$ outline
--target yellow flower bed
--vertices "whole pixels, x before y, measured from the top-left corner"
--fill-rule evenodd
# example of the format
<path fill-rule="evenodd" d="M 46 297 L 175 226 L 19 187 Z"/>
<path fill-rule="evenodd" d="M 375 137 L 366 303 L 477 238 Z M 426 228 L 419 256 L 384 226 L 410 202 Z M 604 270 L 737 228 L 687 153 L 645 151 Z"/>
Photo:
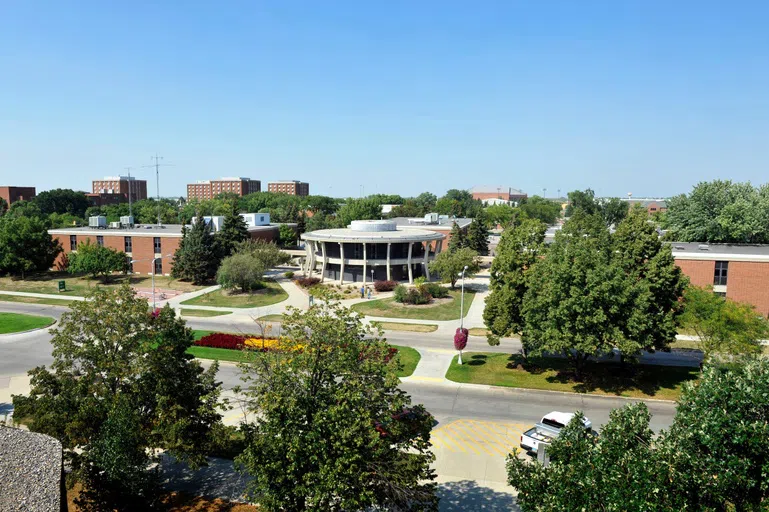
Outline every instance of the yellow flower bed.
<path fill-rule="evenodd" d="M 246 347 L 257 349 L 265 349 L 279 351 L 300 351 L 304 349 L 304 345 L 300 344 L 289 344 L 285 338 L 281 337 L 282 338 L 266 338 L 263 340 L 260 338 L 247 338 L 244 343 Z"/>

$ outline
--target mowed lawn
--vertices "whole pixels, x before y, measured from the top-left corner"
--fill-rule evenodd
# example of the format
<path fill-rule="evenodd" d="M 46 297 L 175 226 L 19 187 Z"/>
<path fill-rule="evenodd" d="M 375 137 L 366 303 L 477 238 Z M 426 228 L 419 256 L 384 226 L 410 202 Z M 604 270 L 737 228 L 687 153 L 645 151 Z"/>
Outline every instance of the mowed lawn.
<path fill-rule="evenodd" d="M 567 360 L 558 358 L 529 358 L 527 362 L 521 355 L 516 354 L 467 352 L 463 354 L 463 365 L 458 365 L 455 357 L 446 375 L 447 379 L 457 382 L 534 389 L 629 397 L 675 400 L 679 397 L 683 383 L 698 379 L 699 368 L 650 365 L 624 365 L 608 362 L 588 362 L 582 379 L 577 380 Z"/>
<path fill-rule="evenodd" d="M 25 303 L 34 304 L 40 304 L 60 306 L 69 306 L 72 302 L 72 300 L 62 299 L 49 299 L 45 298 L 21 296 L 0 294 L 0 301 Z"/>
<path fill-rule="evenodd" d="M 23 279 L 8 277 L 0 277 L 0 290 L 61 295 L 66 296 L 82 296 L 97 287 L 107 287 L 112 288 L 127 283 L 133 287 L 152 288 L 151 276 L 147 275 L 123 274 L 116 274 L 110 277 L 109 283 L 104 283 L 102 279 L 94 279 L 88 276 L 75 276 L 66 272 L 56 272 L 52 271 L 30 275 Z M 156 288 L 176 290 L 184 292 L 195 291 L 203 287 L 197 286 L 165 276 L 156 276 L 155 281 Z M 61 280 L 65 281 L 66 292 L 58 292 L 58 284 Z"/>
<path fill-rule="evenodd" d="M 287 299 L 288 295 L 278 283 L 266 280 L 264 288 L 255 291 L 250 293 L 231 293 L 221 289 L 184 301 L 180 304 L 189 305 L 241 308 L 250 308 L 267 306 L 281 302 Z"/>
<path fill-rule="evenodd" d="M 232 314 L 232 312 L 226 311 L 218 311 L 198 309 L 182 308 L 181 313 L 182 316 L 195 317 L 214 317 Z"/>
<path fill-rule="evenodd" d="M 20 332 L 47 327 L 53 324 L 55 320 L 50 317 L 23 314 L 0 312 L 0 334 L 7 334 Z"/>
<path fill-rule="evenodd" d="M 449 292 L 451 300 L 445 303 L 440 300 L 435 304 L 421 305 L 405 305 L 397 302 L 392 298 L 373 300 L 359 303 L 352 306 L 353 310 L 368 316 L 394 318 L 416 319 L 437 321 L 456 320 L 460 319 L 460 290 L 454 290 Z M 463 316 L 467 314 L 474 297 L 475 291 L 465 289 L 464 306 L 464 312 Z"/>

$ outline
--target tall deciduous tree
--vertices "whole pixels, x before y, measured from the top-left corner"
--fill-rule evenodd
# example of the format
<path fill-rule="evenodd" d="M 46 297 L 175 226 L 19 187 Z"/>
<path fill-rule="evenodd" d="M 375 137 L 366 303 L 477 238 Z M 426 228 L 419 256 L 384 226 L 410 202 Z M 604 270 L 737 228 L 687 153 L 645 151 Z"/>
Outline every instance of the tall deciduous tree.
<path fill-rule="evenodd" d="M 490 283 L 490 293 L 486 300 L 484 312 L 484 321 L 491 333 L 488 339 L 491 345 L 499 345 L 499 337 L 516 332 L 520 332 L 523 326 L 523 301 L 528 287 L 526 275 L 539 260 L 544 250 L 545 224 L 535 219 L 525 219 L 517 226 L 506 229 L 501 236 L 491 268 Z"/>
<path fill-rule="evenodd" d="M 429 438 L 433 418 L 420 406 L 413 406 L 408 395 L 400 389 L 389 348 L 380 337 L 362 324 L 361 317 L 333 300 L 317 304 L 305 312 L 294 309 L 284 318 L 283 328 L 286 335 L 282 353 L 268 352 L 256 354 L 251 361 L 242 365 L 248 384 L 246 392 L 248 407 L 260 421 L 250 426 L 246 449 L 236 460 L 253 477 L 247 494 L 267 510 L 365 510 L 378 507 L 389 510 L 438 510 Z"/>
<path fill-rule="evenodd" d="M 85 498 L 91 510 L 144 510 L 153 504 L 152 479 L 134 480 L 125 476 L 145 475 L 151 460 L 151 450 L 164 449 L 177 458 L 195 465 L 203 464 L 205 450 L 211 441 L 212 432 L 220 427 L 221 417 L 217 410 L 220 387 L 215 378 L 218 367 L 216 363 L 206 371 L 186 351 L 193 343 L 192 333 L 168 306 L 155 316 L 148 312 L 146 299 L 138 298 L 127 285 L 115 290 L 96 289 L 85 301 L 71 303 L 71 310 L 63 315 L 57 328 L 52 331 L 53 359 L 50 369 L 42 366 L 30 371 L 31 391 L 28 397 L 17 395 L 13 397 L 16 415 L 29 419 L 29 429 L 58 438 L 63 446 L 67 463 L 89 492 Z M 131 508 L 138 501 L 145 502 L 143 506 Z"/>
<path fill-rule="evenodd" d="M 75 191 L 70 189 L 54 189 L 41 192 L 33 199 L 44 215 L 48 215 L 52 213 L 57 213 L 62 214 L 67 213 L 83 218 L 86 210 L 90 205 L 89 201 L 84 192 Z"/>
<path fill-rule="evenodd" d="M 459 276 L 466 265 L 467 266 L 466 277 L 469 277 L 480 270 L 480 261 L 477 253 L 468 247 L 442 252 L 437 255 L 434 261 L 429 264 L 430 271 L 438 274 L 444 282 L 449 282 L 454 289 Z"/>
<path fill-rule="evenodd" d="M 252 254 L 248 253 L 237 253 L 223 259 L 223 260 L 217 272 L 217 283 L 227 290 L 239 289 L 243 294 L 259 287 L 263 279 L 265 268 L 263 262 Z"/>
<path fill-rule="evenodd" d="M 482 218 L 476 217 L 471 223 L 468 228 L 467 241 L 467 246 L 475 251 L 480 255 L 487 255 L 489 243 L 487 229 L 485 223 Z"/>
<path fill-rule="evenodd" d="M 522 215 L 528 218 L 536 219 L 546 224 L 550 225 L 555 223 L 559 216 L 561 211 L 561 205 L 557 202 L 537 196 L 533 196 L 523 201 L 519 208 Z"/>
<path fill-rule="evenodd" d="M 102 277 L 106 283 L 113 272 L 126 272 L 128 268 L 127 257 L 124 252 L 94 244 L 87 240 L 86 242 L 78 245 L 77 252 L 69 253 L 67 269 L 71 274 L 79 274 L 83 273 L 88 274 L 95 278 Z"/>
<path fill-rule="evenodd" d="M 749 304 L 738 302 L 718 296 L 711 290 L 689 285 L 684 296 L 684 313 L 682 317 L 682 323 L 695 334 L 695 343 L 703 352 L 705 362 L 716 354 L 731 356 L 745 354 L 756 354 L 761 352 L 760 340 L 769 339 L 769 322 Z"/>
<path fill-rule="evenodd" d="M 509 483 L 518 490 L 518 504 L 524 512 L 551 510 L 611 510 L 632 512 L 723 511 L 765 511 L 769 496 L 766 469 L 769 464 L 769 362 L 761 358 L 723 365 L 708 366 L 698 382 L 685 384 L 671 428 L 654 439 L 649 428 L 649 413 L 645 404 L 633 404 L 611 412 L 609 421 L 597 437 L 589 433 L 574 419 L 548 447 L 552 463 L 547 467 L 510 456 L 508 460 Z"/>
<path fill-rule="evenodd" d="M 628 203 L 618 198 L 614 197 L 615 198 L 605 198 L 598 201 L 599 211 L 607 226 L 618 225 L 628 215 L 629 207 Z"/>
<path fill-rule="evenodd" d="M 478 200 L 473 199 L 472 195 L 467 190 L 449 189 L 445 195 L 436 201 L 435 206 L 435 210 L 440 214 L 458 217 L 472 218 L 480 214 L 482 210 L 482 203 Z"/>
<path fill-rule="evenodd" d="M 568 204 L 565 211 L 565 217 L 571 217 L 576 210 L 582 210 L 586 215 L 591 215 L 599 213 L 599 209 L 595 199 L 595 192 L 589 188 L 583 191 L 577 190 L 568 193 Z"/>
<path fill-rule="evenodd" d="M 339 227 L 347 227 L 353 220 L 373 220 L 382 218 L 381 204 L 377 199 L 364 198 L 356 199 L 352 198 L 348 198 L 343 205 L 336 213 L 336 225 Z"/>
<path fill-rule="evenodd" d="M 217 234 L 219 246 L 223 257 L 231 255 L 239 243 L 249 239 L 248 227 L 244 219 L 240 214 L 236 201 L 232 201 L 219 233 Z"/>
<path fill-rule="evenodd" d="M 184 229 L 182 239 L 173 259 L 172 277 L 189 280 L 196 284 L 202 284 L 214 278 L 221 260 L 219 248 L 210 227 L 204 220 L 201 215 L 198 215 L 191 229 Z"/>
<path fill-rule="evenodd" d="M 0 273 L 20 274 L 23 279 L 26 274 L 35 271 L 42 271 L 50 269 L 61 250 L 60 244 L 47 232 L 48 223 L 37 217 L 16 216 L 9 214 L 0 218 Z"/>

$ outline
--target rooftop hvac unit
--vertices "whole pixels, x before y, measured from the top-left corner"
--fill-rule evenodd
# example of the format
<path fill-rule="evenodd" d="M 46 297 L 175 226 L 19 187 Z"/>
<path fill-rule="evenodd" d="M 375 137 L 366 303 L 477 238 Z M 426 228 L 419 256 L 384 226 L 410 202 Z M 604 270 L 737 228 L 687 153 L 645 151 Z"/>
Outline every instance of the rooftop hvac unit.
<path fill-rule="evenodd" d="M 134 224 L 134 220 L 133 216 L 121 216 L 120 219 L 120 224 L 124 226 L 131 226 Z"/>
<path fill-rule="evenodd" d="M 110 228 L 114 229 L 118 229 L 121 227 L 121 223 L 119 222 L 110 222 L 109 225 Z"/>
<path fill-rule="evenodd" d="M 89 228 L 107 228 L 107 220 L 105 216 L 90 216 L 89 219 Z"/>
<path fill-rule="evenodd" d="M 213 232 L 217 232 L 221 230 L 224 220 L 224 216 L 205 216 L 203 218 L 205 223 L 211 226 Z"/>
<path fill-rule="evenodd" d="M 424 216 L 425 223 L 426 222 L 427 223 L 434 224 L 438 222 L 439 217 L 438 213 L 429 213 Z"/>

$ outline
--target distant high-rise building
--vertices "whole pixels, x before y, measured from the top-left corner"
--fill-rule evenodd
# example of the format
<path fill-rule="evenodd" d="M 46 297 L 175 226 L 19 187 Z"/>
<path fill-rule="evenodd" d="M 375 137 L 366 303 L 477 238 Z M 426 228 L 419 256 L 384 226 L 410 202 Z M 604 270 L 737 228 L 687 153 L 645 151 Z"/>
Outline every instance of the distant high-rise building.
<path fill-rule="evenodd" d="M 212 199 L 222 193 L 233 193 L 239 196 L 244 196 L 253 193 L 261 191 L 261 182 L 258 180 L 253 180 L 247 177 L 227 177 L 216 180 L 199 181 L 187 185 L 187 200 L 196 199 Z"/>
<path fill-rule="evenodd" d="M 268 191 L 275 193 L 282 193 L 299 196 L 309 196 L 309 183 L 292 180 L 288 180 L 284 181 L 268 182 Z"/>
<path fill-rule="evenodd" d="M 0 186 L 0 198 L 4 199 L 9 206 L 17 201 L 25 200 L 28 201 L 32 199 L 36 196 L 36 191 L 35 187 L 2 186 Z"/>
<path fill-rule="evenodd" d="M 125 176 L 114 176 L 110 177 L 106 177 L 101 180 L 92 180 L 92 192 L 89 197 L 102 196 L 104 198 L 108 198 L 107 201 L 102 201 L 110 204 L 117 203 L 128 202 L 130 193 L 130 198 L 132 202 L 147 199 L 147 180 L 139 180 L 133 177 Z"/>

